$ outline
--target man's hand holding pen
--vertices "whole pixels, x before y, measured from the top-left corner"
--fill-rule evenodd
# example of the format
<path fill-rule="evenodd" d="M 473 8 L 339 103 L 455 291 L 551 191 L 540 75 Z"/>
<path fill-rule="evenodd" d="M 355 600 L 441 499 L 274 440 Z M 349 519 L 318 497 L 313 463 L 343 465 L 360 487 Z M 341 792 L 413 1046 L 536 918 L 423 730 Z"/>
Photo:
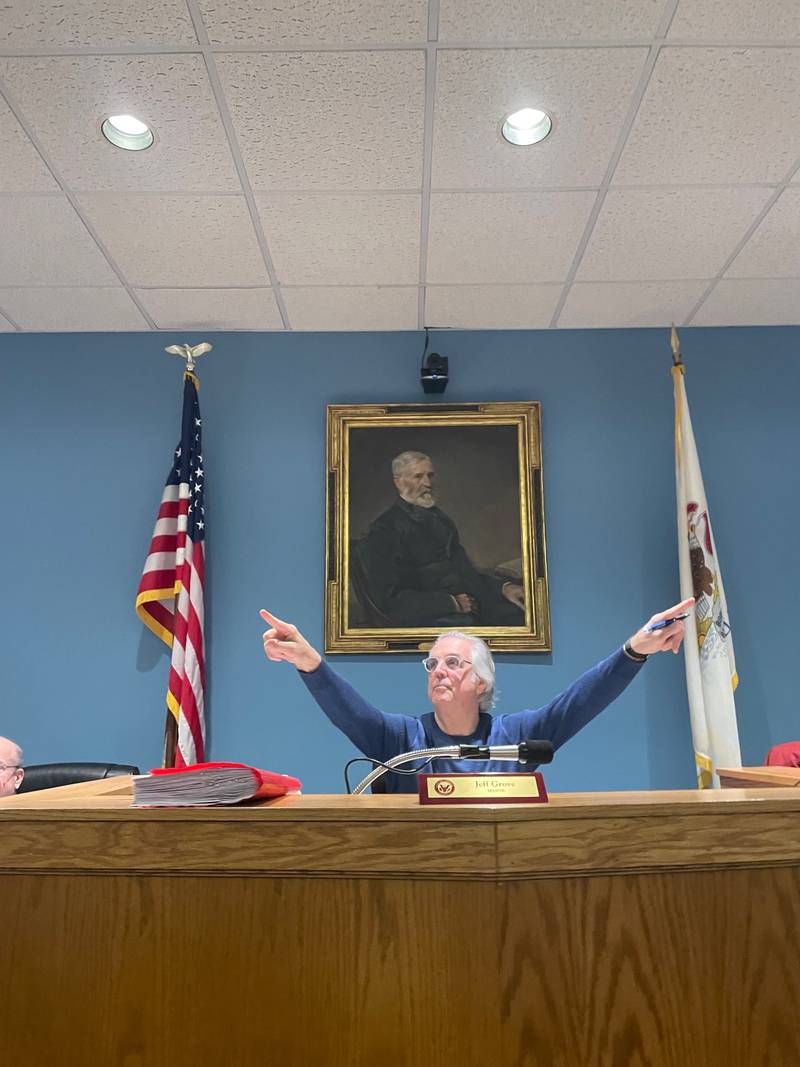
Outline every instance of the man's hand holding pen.
<path fill-rule="evenodd" d="M 694 604 L 694 598 L 688 598 L 663 612 L 653 615 L 643 627 L 631 636 L 627 644 L 638 655 L 648 655 L 663 651 L 671 651 L 677 654 L 685 634 L 685 628 L 683 620 L 687 618 Z"/>

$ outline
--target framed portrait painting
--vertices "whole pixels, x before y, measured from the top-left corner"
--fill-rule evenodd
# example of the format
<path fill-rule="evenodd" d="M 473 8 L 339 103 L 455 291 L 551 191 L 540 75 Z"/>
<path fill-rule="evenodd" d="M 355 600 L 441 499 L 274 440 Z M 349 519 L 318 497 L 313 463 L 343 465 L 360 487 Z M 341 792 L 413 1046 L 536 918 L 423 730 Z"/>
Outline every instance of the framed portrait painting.
<path fill-rule="evenodd" d="M 327 477 L 325 652 L 408 652 L 428 648 L 440 632 L 453 629 L 480 635 L 495 651 L 544 652 L 551 651 L 542 475 L 540 404 L 533 402 L 444 405 L 329 405 L 327 419 Z"/>

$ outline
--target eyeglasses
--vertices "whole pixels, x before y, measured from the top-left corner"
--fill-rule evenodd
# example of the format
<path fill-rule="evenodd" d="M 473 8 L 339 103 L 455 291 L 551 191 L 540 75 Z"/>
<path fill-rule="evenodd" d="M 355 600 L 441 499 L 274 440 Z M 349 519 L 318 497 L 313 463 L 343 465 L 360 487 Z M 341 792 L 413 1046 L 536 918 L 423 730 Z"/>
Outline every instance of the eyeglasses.
<path fill-rule="evenodd" d="M 0 761 L 0 773 L 6 770 L 13 769 L 19 769 L 20 765 L 16 765 L 4 763 L 5 762 Z"/>
<path fill-rule="evenodd" d="M 422 661 L 422 665 L 428 674 L 434 672 L 441 661 L 448 670 L 454 671 L 459 669 L 466 665 L 471 665 L 472 661 L 465 660 L 456 655 L 452 654 L 440 659 L 431 655 Z"/>

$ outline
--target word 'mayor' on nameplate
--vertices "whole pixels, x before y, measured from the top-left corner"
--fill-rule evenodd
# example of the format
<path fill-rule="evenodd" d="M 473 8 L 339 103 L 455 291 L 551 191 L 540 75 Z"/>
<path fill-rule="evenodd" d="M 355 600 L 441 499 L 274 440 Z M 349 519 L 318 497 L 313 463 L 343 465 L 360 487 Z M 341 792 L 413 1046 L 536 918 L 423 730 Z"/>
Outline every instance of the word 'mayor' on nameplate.
<path fill-rule="evenodd" d="M 443 774 L 420 774 L 418 778 L 420 804 L 496 804 L 547 803 L 548 799 L 542 775 L 537 772 L 526 773 L 474 774 L 465 773 Z"/>

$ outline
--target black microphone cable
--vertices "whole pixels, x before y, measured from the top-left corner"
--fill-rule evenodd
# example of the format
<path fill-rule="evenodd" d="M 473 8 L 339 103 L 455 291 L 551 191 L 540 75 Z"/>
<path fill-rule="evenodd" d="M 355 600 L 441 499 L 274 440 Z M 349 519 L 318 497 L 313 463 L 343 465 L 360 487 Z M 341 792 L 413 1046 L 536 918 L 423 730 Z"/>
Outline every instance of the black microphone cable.
<path fill-rule="evenodd" d="M 404 769 L 397 767 L 390 767 L 388 764 L 373 758 L 363 756 L 354 758 L 348 761 L 344 768 L 344 777 L 347 795 L 352 795 L 352 789 L 349 780 L 349 770 L 352 765 L 361 762 L 370 762 L 375 767 L 382 767 L 391 772 L 408 775 L 416 775 L 430 765 L 433 761 L 440 757 L 433 756 L 429 757 L 423 761 L 419 767 L 415 769 Z"/>

